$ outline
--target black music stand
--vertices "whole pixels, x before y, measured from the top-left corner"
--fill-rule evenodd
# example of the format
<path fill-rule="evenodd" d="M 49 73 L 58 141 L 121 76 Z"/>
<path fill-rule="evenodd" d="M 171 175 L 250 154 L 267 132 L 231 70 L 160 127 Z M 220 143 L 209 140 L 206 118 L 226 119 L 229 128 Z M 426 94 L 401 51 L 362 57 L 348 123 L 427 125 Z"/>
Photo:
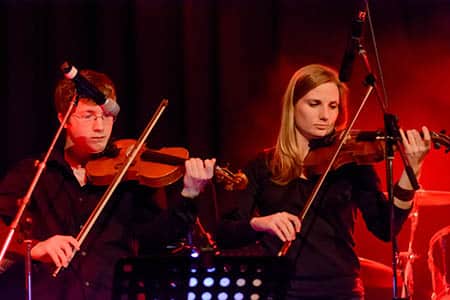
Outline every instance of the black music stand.
<path fill-rule="evenodd" d="M 287 270 L 286 259 L 277 257 L 235 256 L 231 257 L 202 254 L 198 259 L 187 256 L 139 257 L 120 259 L 116 265 L 112 300 L 157 300 L 186 299 L 190 300 L 199 299 L 265 299 L 269 300 L 282 299 L 285 288 Z"/>

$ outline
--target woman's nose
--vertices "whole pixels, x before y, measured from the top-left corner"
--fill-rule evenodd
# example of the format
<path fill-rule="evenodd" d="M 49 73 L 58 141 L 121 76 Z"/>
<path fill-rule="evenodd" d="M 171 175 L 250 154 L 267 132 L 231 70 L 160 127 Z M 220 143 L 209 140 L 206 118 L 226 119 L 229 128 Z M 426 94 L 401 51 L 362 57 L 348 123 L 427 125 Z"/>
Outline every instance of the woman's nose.
<path fill-rule="evenodd" d="M 319 118 L 322 120 L 328 120 L 330 113 L 328 108 L 326 107 L 322 107 L 321 109 L 320 107 L 319 114 Z"/>

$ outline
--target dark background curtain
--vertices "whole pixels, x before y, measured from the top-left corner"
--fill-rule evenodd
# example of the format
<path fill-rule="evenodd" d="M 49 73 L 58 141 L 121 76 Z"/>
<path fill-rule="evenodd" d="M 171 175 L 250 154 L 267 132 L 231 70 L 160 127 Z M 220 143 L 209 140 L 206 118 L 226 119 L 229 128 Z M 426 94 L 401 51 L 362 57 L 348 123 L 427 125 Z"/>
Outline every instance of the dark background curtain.
<path fill-rule="evenodd" d="M 0 175 L 20 159 L 46 149 L 57 127 L 57 122 L 52 97 L 54 85 L 62 77 L 58 66 L 67 59 L 80 69 L 89 68 L 107 73 L 115 81 L 122 110 L 116 123 L 114 134 L 116 138 L 137 138 L 162 98 L 168 97 L 169 106 L 149 138 L 149 147 L 182 146 L 190 150 L 191 156 L 216 157 L 222 162 L 230 162 L 233 168 L 239 168 L 258 151 L 274 144 L 279 124 L 280 100 L 291 74 L 306 63 L 322 63 L 338 68 L 349 36 L 351 21 L 355 13 L 356 1 L 312 0 L 138 0 L 134 1 L 118 0 L 0 0 L 0 85 L 2 141 Z M 371 10 L 391 111 L 398 115 L 403 128 L 419 128 L 423 124 L 435 131 L 449 129 L 450 43 L 450 2 L 446 0 L 371 1 Z M 421 179 L 424 190 L 450 190 L 449 161 L 443 151 L 433 151 L 426 162 Z M 368 130 L 382 128 L 382 114 L 376 99 L 372 96 L 355 127 Z M 362 84 L 365 74 L 361 61 L 357 59 L 350 84 L 352 113 L 366 90 Z M 388 263 L 390 253 L 387 247 L 366 240 L 360 247 L 361 252 Z M 373 44 L 366 23 L 364 44 L 375 67 Z M 397 178 L 402 168 L 399 158 L 394 163 Z M 384 179 L 384 163 L 379 163 L 376 168 Z"/>

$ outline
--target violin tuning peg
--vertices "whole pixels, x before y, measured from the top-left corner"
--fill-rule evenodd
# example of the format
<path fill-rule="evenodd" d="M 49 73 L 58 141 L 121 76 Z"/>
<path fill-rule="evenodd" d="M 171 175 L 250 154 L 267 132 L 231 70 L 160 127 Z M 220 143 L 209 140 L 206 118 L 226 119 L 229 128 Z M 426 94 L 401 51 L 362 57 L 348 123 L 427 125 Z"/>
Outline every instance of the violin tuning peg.
<path fill-rule="evenodd" d="M 233 191 L 233 186 L 230 184 L 226 184 L 224 187 L 225 190 L 228 191 Z"/>

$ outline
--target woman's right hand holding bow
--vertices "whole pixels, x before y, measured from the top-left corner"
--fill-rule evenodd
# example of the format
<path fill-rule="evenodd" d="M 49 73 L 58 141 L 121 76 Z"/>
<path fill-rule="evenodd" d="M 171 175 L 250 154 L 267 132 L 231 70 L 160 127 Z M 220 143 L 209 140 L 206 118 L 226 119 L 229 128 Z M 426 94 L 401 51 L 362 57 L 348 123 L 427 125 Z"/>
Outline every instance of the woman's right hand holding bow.
<path fill-rule="evenodd" d="M 275 235 L 284 242 L 289 241 L 293 241 L 296 237 L 296 233 L 300 232 L 301 226 L 301 222 L 298 216 L 291 214 L 287 212 L 279 212 L 274 214 L 263 216 L 255 217 L 250 220 L 250 224 L 252 228 L 256 231 L 262 232 L 266 232 L 270 234 Z"/>

